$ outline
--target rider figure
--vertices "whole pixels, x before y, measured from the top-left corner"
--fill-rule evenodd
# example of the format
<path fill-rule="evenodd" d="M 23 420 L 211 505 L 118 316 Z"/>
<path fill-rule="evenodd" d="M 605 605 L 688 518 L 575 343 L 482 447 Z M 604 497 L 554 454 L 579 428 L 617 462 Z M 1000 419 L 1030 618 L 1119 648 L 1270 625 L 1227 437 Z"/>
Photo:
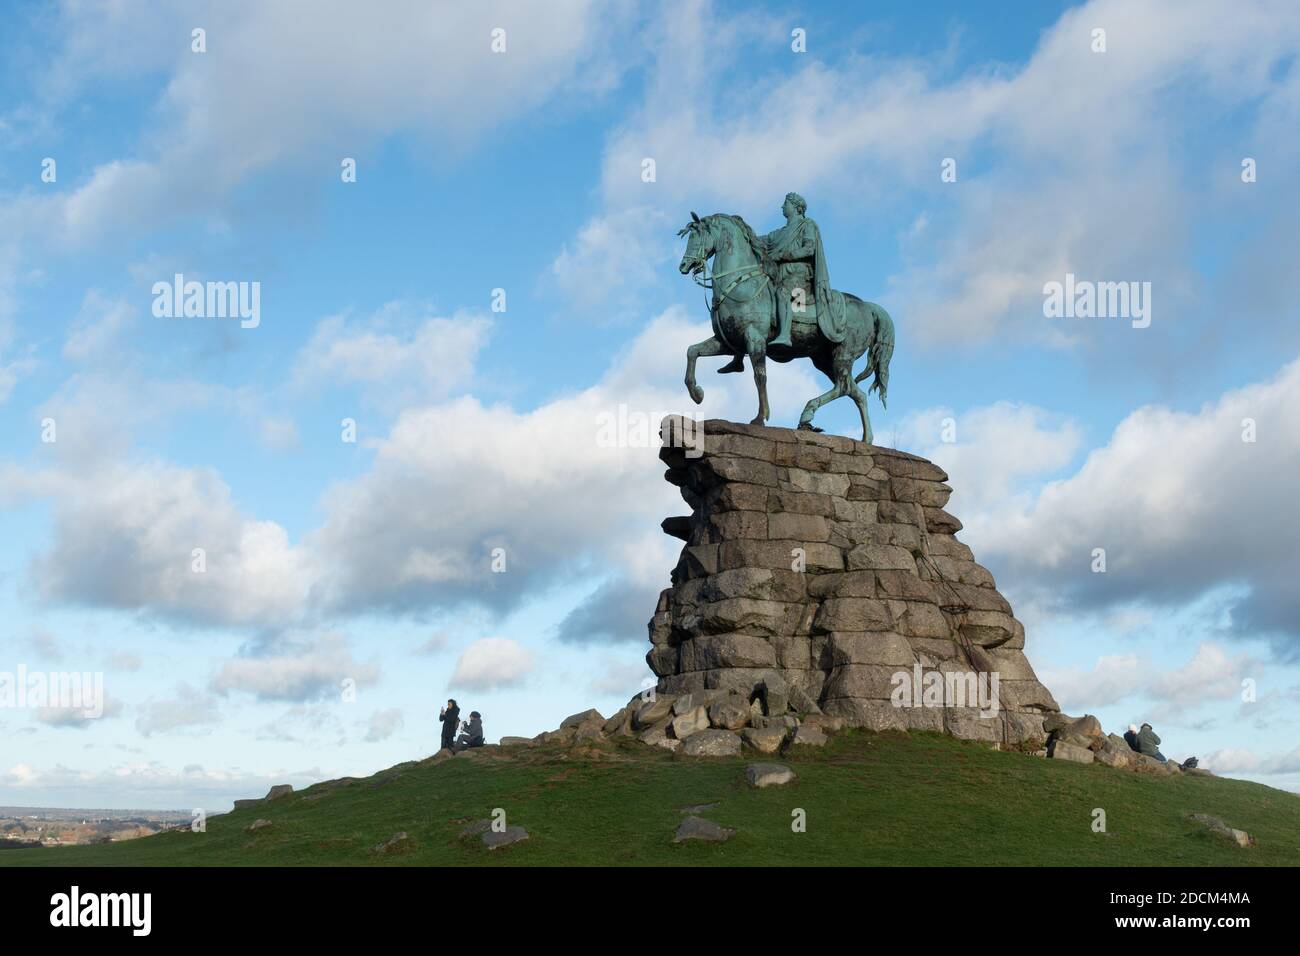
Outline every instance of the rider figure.
<path fill-rule="evenodd" d="M 776 266 L 772 279 L 777 291 L 778 333 L 770 344 L 791 346 L 791 321 L 792 299 L 801 295 L 800 311 L 806 310 L 806 301 L 815 298 L 823 308 L 828 300 L 829 285 L 819 229 L 815 221 L 805 215 L 808 203 L 796 193 L 792 192 L 786 195 L 782 208 L 787 224 L 760 239 L 767 254 Z"/>

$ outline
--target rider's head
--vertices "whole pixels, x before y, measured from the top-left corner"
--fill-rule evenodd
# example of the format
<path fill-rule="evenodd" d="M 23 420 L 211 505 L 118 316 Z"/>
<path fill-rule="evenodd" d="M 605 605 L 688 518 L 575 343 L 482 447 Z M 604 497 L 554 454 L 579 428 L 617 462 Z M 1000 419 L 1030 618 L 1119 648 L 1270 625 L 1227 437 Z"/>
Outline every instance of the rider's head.
<path fill-rule="evenodd" d="M 807 203 L 800 195 L 794 192 L 791 192 L 786 195 L 783 207 L 783 212 L 789 213 L 786 209 L 787 205 L 800 215 L 804 215 L 807 208 Z"/>

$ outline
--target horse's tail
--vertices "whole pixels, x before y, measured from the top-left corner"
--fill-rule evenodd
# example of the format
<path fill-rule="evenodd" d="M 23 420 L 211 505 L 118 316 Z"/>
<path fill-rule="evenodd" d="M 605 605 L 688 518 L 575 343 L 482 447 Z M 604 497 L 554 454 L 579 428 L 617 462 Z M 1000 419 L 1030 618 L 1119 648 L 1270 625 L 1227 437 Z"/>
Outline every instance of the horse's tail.
<path fill-rule="evenodd" d="M 887 393 L 890 361 L 894 350 L 894 325 L 887 311 L 873 303 L 870 307 L 875 317 L 876 333 L 869 351 L 867 365 L 855 378 L 855 382 L 861 382 L 871 373 L 875 372 L 875 380 L 867 391 L 878 391 L 883 406 L 887 407 Z"/>

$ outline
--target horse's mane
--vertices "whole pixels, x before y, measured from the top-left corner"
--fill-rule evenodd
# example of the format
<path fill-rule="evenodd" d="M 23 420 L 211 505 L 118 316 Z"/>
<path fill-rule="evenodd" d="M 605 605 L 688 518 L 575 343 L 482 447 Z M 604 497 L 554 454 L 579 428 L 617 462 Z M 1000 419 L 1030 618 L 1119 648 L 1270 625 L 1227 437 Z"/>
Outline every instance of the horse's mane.
<path fill-rule="evenodd" d="M 763 245 L 752 228 L 740 215 L 717 213 L 705 218 L 714 219 L 725 219 L 731 221 L 739 230 L 748 243 L 755 257 L 763 267 L 765 271 L 770 271 L 768 267 L 770 263 Z"/>

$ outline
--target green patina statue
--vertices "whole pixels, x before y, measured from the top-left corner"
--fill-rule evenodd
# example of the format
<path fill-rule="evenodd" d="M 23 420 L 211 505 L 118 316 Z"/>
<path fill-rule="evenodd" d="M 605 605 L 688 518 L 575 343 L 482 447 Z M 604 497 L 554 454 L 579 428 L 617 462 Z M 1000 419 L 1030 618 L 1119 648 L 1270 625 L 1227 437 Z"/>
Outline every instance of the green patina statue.
<path fill-rule="evenodd" d="M 766 357 L 782 363 L 806 357 L 833 382 L 831 389 L 807 402 L 797 427 L 816 430 L 811 421 L 819 407 L 837 398 L 849 395 L 859 409 L 865 442 L 872 442 L 866 394 L 857 384 L 873 373 L 875 377 L 868 389 L 878 391 L 883 406 L 887 400 L 888 370 L 894 346 L 893 320 L 882 307 L 831 288 L 819 228 L 806 214 L 807 204 L 797 193 L 789 193 L 782 207 L 787 224 L 760 238 L 738 215 L 715 214 L 701 218 L 692 212 L 692 222 L 678 233 L 689 238 L 679 269 L 713 292 L 711 307 L 713 337 L 689 347 L 685 384 L 694 402 L 702 402 L 703 393 L 694 376 L 697 357 L 727 355 L 734 357 L 720 372 L 742 372 L 746 355 L 751 360 L 760 406 L 753 424 L 762 424 L 770 417 L 766 386 Z M 867 366 L 854 377 L 853 364 L 867 354 Z M 713 274 L 706 273 L 708 259 L 713 258 Z"/>

